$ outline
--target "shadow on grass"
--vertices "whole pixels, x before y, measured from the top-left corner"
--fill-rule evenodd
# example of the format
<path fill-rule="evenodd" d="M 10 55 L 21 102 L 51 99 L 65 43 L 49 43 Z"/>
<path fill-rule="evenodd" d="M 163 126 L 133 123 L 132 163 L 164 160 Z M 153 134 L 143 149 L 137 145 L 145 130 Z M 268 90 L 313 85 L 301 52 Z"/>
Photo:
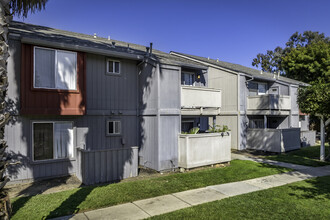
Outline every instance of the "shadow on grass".
<path fill-rule="evenodd" d="M 259 167 L 266 168 L 270 168 L 274 170 L 274 169 L 279 173 L 284 173 L 289 171 L 293 171 L 291 169 L 284 167 L 277 166 L 269 164 L 263 163 L 259 163 Z"/>
<path fill-rule="evenodd" d="M 325 176 L 327 177 L 321 177 L 313 179 L 308 180 L 304 181 L 308 184 L 306 186 L 302 185 L 301 186 L 297 185 L 290 186 L 291 189 L 295 191 L 294 193 L 291 193 L 288 195 L 297 197 L 299 199 L 304 199 L 325 200 L 329 200 L 330 198 L 330 176 Z"/>
<path fill-rule="evenodd" d="M 73 194 L 69 196 L 69 198 L 64 201 L 61 205 L 54 210 L 50 212 L 50 214 L 45 218 L 47 219 L 56 217 L 61 216 L 71 215 L 79 212 L 80 210 L 79 205 L 83 202 L 84 202 L 87 197 L 95 187 L 83 187 Z"/>

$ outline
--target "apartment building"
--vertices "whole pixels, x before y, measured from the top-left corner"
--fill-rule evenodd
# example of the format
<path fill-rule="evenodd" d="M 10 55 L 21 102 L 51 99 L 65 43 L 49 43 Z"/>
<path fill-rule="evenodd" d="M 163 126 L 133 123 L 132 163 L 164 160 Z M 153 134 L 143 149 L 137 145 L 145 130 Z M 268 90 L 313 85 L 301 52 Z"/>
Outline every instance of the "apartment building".
<path fill-rule="evenodd" d="M 257 140 L 261 132 L 270 137 L 266 142 L 278 144 L 286 150 L 299 147 L 292 135 L 300 132 L 298 125 L 298 107 L 296 103 L 296 90 L 302 83 L 282 77 L 278 77 L 241 66 L 189 55 L 173 52 L 169 54 L 153 49 L 152 44 L 144 46 L 98 37 L 18 22 L 12 22 L 9 35 L 10 57 L 8 61 L 8 69 L 9 81 L 7 107 L 13 116 L 6 127 L 5 136 L 9 146 L 7 150 L 12 161 L 20 163 L 7 169 L 12 181 L 26 181 L 70 175 L 75 175 L 85 184 L 91 184 L 112 181 L 138 175 L 138 165 L 159 171 L 175 169 L 179 167 L 188 168 L 230 161 L 230 148 L 237 149 L 253 148 L 273 151 L 272 147 L 263 148 L 263 140 Z M 231 131 L 211 133 L 208 128 L 226 125 Z M 192 135 L 184 134 L 197 126 L 200 133 Z M 280 139 L 271 133 L 280 133 Z M 291 132 L 288 138 L 284 135 Z"/>

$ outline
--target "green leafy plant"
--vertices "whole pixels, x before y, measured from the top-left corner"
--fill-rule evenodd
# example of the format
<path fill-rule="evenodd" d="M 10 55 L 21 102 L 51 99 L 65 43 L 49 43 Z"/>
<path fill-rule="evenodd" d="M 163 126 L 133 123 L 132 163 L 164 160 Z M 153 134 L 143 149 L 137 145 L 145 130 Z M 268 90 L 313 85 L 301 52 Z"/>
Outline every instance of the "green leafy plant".
<path fill-rule="evenodd" d="M 227 125 L 223 125 L 222 129 L 220 125 L 216 125 L 214 126 L 210 126 L 210 129 L 207 131 L 210 133 L 218 133 L 230 131 Z"/>
<path fill-rule="evenodd" d="M 191 129 L 190 129 L 188 133 L 189 134 L 197 134 L 199 132 L 200 128 L 196 127 L 195 127 Z"/>

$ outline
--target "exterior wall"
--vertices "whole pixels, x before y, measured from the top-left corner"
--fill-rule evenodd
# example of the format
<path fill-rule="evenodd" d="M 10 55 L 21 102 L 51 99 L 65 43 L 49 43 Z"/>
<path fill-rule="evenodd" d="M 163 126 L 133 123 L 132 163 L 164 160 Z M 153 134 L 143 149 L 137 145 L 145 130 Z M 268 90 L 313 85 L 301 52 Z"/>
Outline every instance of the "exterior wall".
<path fill-rule="evenodd" d="M 269 89 L 271 88 L 278 87 L 279 89 L 279 95 L 290 95 L 289 92 L 289 87 L 290 86 L 286 85 L 276 82 L 270 82 L 272 83 L 268 83 L 268 87 Z"/>
<path fill-rule="evenodd" d="M 69 116 L 61 115 L 43 116 L 39 115 L 31 116 L 23 116 L 19 114 L 20 95 L 21 91 L 20 82 L 25 80 L 20 78 L 21 74 L 21 45 L 20 40 L 10 39 L 10 52 L 11 56 L 8 60 L 9 81 L 7 105 L 13 116 L 5 128 L 7 142 L 9 147 L 7 151 L 14 162 L 20 161 L 20 164 L 13 166 L 8 169 L 8 173 L 13 181 L 33 180 L 75 174 L 82 179 L 83 175 L 81 170 L 84 165 L 82 162 L 77 160 L 77 151 L 74 152 L 75 156 L 73 159 L 67 159 L 40 161 L 32 162 L 32 121 L 73 121 L 74 125 L 74 150 L 77 147 L 84 149 L 89 155 L 101 150 L 114 150 L 119 153 L 123 150 L 139 144 L 139 135 L 138 131 L 139 127 L 137 113 L 137 69 L 135 61 L 121 60 L 121 76 L 114 76 L 105 74 L 106 57 L 91 54 L 87 54 L 85 61 L 87 78 L 87 115 L 81 116 Z M 119 119 L 122 124 L 121 136 L 110 136 L 106 135 L 106 121 L 109 119 Z M 127 164 L 124 157 L 116 165 L 116 171 L 115 175 L 119 177 L 127 177 L 121 171 L 127 173 L 127 169 L 121 166 Z M 94 162 L 96 167 L 98 162 L 95 157 Z M 125 155 L 129 158 L 134 155 Z M 106 168 L 100 165 L 100 169 Z M 90 159 L 89 163 L 94 163 Z M 95 182 L 99 181 L 96 177 Z"/>
<path fill-rule="evenodd" d="M 307 115 L 305 115 L 303 120 L 299 119 L 299 124 L 302 132 L 303 131 L 309 131 L 309 116 Z"/>
<path fill-rule="evenodd" d="M 240 140 L 239 135 L 240 130 L 238 118 L 239 113 L 239 109 L 243 108 L 243 103 L 238 103 L 238 86 L 244 84 L 245 84 L 244 80 L 238 79 L 239 76 L 233 73 L 211 67 L 209 67 L 208 70 L 209 87 L 212 88 L 221 89 L 222 96 L 221 103 L 221 107 L 220 116 L 216 116 L 216 123 L 220 125 L 227 125 L 231 131 L 231 149 L 239 149 L 239 144 Z M 209 124 L 212 125 L 213 123 L 210 118 Z M 241 92 L 241 87 L 239 89 Z"/>
<path fill-rule="evenodd" d="M 22 44 L 21 47 L 22 60 L 21 65 L 21 76 L 20 81 L 21 91 L 20 100 L 21 114 L 30 114 L 36 115 L 40 114 L 45 115 L 85 115 L 85 105 L 86 100 L 85 97 L 86 93 L 85 80 L 85 54 L 77 51 L 77 90 L 70 91 L 66 90 L 48 89 L 37 89 L 33 88 L 33 68 L 34 45 Z"/>
<path fill-rule="evenodd" d="M 137 65 L 136 61 L 113 58 L 120 61 L 120 74 L 116 75 L 106 74 L 106 59 L 111 57 L 100 56 L 102 55 L 87 54 L 86 57 L 87 89 L 87 115 L 136 115 L 137 105 Z"/>
<path fill-rule="evenodd" d="M 238 129 L 238 116 L 236 115 L 223 115 L 221 116 L 216 116 L 216 124 L 221 126 L 226 125 L 227 125 L 231 132 L 231 148 L 234 149 L 239 149 L 238 142 L 239 141 L 238 136 L 240 131 Z M 212 118 L 210 118 L 209 123 L 209 125 L 213 125 L 213 121 Z"/>
<path fill-rule="evenodd" d="M 75 126 L 76 119 L 72 117 L 57 117 L 55 116 L 51 118 L 45 117 L 40 117 L 36 116 L 27 118 L 28 117 L 13 116 L 5 128 L 5 139 L 8 145 L 7 152 L 11 161 L 15 162 L 19 161 L 19 164 L 8 167 L 7 172 L 9 176 L 13 182 L 20 180 L 37 179 L 47 178 L 51 177 L 64 176 L 71 174 L 75 174 L 77 169 L 76 162 L 76 152 L 74 152 L 74 159 L 63 159 L 40 161 L 32 161 L 32 121 L 45 120 L 58 120 L 73 121 Z M 74 146 L 76 146 L 75 139 L 74 141 Z"/>
<path fill-rule="evenodd" d="M 238 75 L 211 67 L 209 67 L 208 72 L 209 83 L 209 87 L 212 88 L 221 89 L 222 93 L 222 106 L 221 111 L 222 113 L 231 112 L 229 113 L 235 112 L 237 115 L 238 105 L 238 83 L 237 79 Z"/>
<path fill-rule="evenodd" d="M 159 171 L 171 169 L 177 167 L 178 149 L 178 135 L 180 132 L 180 120 L 181 98 L 180 94 L 181 74 L 180 68 L 172 66 L 160 66 L 156 64 L 149 63 L 144 66 L 140 73 L 139 81 L 140 99 L 140 115 L 141 121 L 140 154 L 140 165 L 142 165 Z"/>
<path fill-rule="evenodd" d="M 298 87 L 294 86 L 290 86 L 290 92 L 292 108 L 291 109 L 290 126 L 296 128 L 300 127 L 299 126 L 299 107 L 297 101 Z"/>

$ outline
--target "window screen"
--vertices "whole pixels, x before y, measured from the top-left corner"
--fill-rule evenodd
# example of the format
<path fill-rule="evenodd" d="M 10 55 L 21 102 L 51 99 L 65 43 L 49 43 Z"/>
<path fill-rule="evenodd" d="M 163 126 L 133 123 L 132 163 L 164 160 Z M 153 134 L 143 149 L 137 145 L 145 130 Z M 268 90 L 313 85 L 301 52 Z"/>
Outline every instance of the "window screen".
<path fill-rule="evenodd" d="M 34 160 L 40 160 L 53 159 L 53 124 L 51 123 L 34 123 L 33 126 L 33 130 L 34 134 L 33 139 L 34 137 Z"/>
<path fill-rule="evenodd" d="M 55 50 L 51 50 L 40 48 L 35 48 L 35 72 L 34 79 L 35 87 L 38 88 L 55 88 Z"/>
<path fill-rule="evenodd" d="M 58 50 L 43 48 L 35 47 L 35 52 L 34 75 L 34 87 L 37 88 L 60 89 L 76 90 L 77 74 L 77 67 L 76 69 L 77 61 L 77 54 L 74 52 Z"/>
<path fill-rule="evenodd" d="M 48 123 L 33 123 L 33 144 L 34 160 L 43 160 L 52 159 L 67 158 L 71 158 L 74 156 L 73 151 L 74 148 L 73 143 L 73 127 L 71 122 L 52 122 Z"/>

